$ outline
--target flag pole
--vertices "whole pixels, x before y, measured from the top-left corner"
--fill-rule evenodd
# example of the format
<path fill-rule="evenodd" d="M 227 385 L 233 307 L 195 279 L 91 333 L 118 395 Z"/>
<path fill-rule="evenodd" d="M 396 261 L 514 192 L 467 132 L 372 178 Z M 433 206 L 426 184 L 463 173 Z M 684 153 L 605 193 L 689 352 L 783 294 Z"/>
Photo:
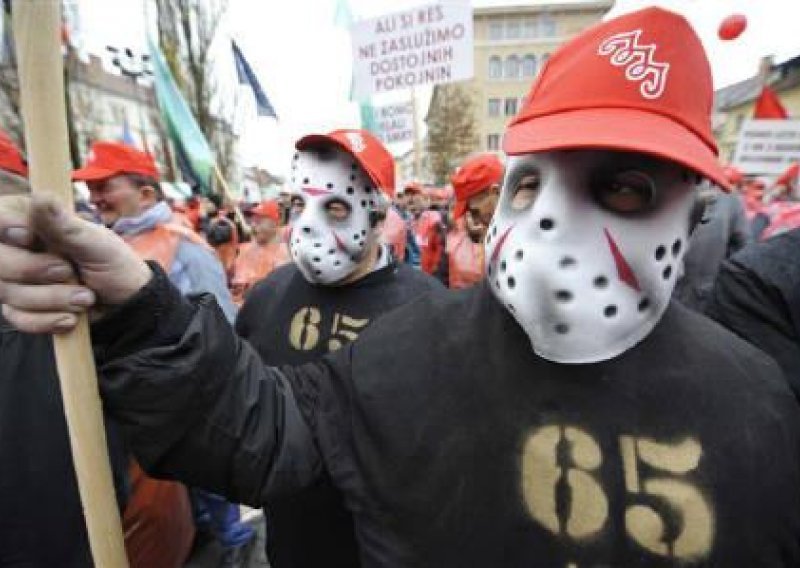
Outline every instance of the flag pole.
<path fill-rule="evenodd" d="M 247 222 L 244 217 L 230 190 L 230 189 L 217 164 L 214 164 L 214 170 L 215 176 L 221 187 L 224 198 L 230 203 L 233 208 L 234 214 L 244 231 L 248 235 L 252 233 L 252 229 Z"/>
<path fill-rule="evenodd" d="M 60 0 L 22 0 L 13 2 L 13 29 L 18 53 L 21 106 L 30 167 L 30 179 L 34 194 L 50 194 L 66 207 L 73 208 L 64 89 L 63 65 L 60 38 Z M 125 553 L 123 533 L 111 473 L 95 367 L 90 342 L 87 317 L 82 316 L 75 331 L 53 337 L 55 355 L 73 459 L 94 565 L 104 568 L 126 568 L 128 564 Z"/>

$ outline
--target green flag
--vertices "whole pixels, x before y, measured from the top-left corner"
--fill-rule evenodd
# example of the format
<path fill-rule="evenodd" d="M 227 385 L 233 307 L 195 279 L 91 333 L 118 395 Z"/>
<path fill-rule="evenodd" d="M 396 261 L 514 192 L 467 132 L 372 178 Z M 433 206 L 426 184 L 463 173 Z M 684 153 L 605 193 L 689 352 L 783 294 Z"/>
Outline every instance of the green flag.
<path fill-rule="evenodd" d="M 166 125 L 168 134 L 176 148 L 178 155 L 178 162 L 184 176 L 199 186 L 200 190 L 205 194 L 210 193 L 211 179 L 215 165 L 215 161 L 210 147 L 187 103 L 183 97 L 171 73 L 163 54 L 151 38 L 147 38 L 151 55 L 156 93 L 162 117 Z"/>

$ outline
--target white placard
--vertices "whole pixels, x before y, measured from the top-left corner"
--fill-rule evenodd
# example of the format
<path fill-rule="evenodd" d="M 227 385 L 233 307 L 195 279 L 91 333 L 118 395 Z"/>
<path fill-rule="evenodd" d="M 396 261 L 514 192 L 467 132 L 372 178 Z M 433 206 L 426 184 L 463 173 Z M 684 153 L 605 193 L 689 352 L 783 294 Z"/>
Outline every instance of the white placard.
<path fill-rule="evenodd" d="M 746 120 L 741 128 L 733 161 L 733 165 L 746 174 L 756 175 L 761 174 L 769 174 L 778 175 L 784 172 L 791 162 L 800 161 L 800 120 Z"/>
<path fill-rule="evenodd" d="M 473 36 L 472 9 L 468 0 L 444 0 L 440 2 L 358 22 L 352 26 L 354 96 L 359 99 L 364 99 L 375 94 L 417 87 L 470 79 L 473 75 Z"/>
<path fill-rule="evenodd" d="M 372 109 L 375 129 L 378 137 L 386 144 L 390 144 L 413 141 L 414 130 L 413 125 L 413 103 L 408 102 L 376 107 Z"/>

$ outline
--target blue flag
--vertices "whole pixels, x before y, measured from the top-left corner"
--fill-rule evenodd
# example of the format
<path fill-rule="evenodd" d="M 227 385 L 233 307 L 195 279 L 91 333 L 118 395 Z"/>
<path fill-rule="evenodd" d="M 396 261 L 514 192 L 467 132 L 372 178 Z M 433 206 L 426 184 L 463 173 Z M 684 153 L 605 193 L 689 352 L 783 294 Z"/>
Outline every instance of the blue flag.
<path fill-rule="evenodd" d="M 126 115 L 123 121 L 123 127 L 122 134 L 120 138 L 120 141 L 128 146 L 136 148 L 136 143 L 132 133 Z"/>
<path fill-rule="evenodd" d="M 239 83 L 249 86 L 253 92 L 257 107 L 257 114 L 260 116 L 270 116 L 278 118 L 274 109 L 259 83 L 254 73 L 236 43 L 232 39 L 232 47 L 237 74 Z"/>

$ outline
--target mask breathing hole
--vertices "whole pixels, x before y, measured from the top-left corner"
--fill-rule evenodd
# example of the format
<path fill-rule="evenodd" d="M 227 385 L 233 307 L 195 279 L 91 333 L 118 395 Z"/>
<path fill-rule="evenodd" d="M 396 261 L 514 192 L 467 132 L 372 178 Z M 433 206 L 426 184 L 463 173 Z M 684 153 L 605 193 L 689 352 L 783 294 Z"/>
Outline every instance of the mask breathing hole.
<path fill-rule="evenodd" d="M 671 277 L 672 273 L 672 267 L 668 265 L 663 271 L 662 274 L 664 280 L 668 280 Z"/>
<path fill-rule="evenodd" d="M 554 328 L 555 332 L 559 334 L 564 335 L 568 333 L 569 333 L 569 327 L 568 325 L 563 323 L 558 323 Z"/>
<path fill-rule="evenodd" d="M 340 266 L 341 262 L 337 260 L 337 261 L 334 262 L 334 266 Z"/>
<path fill-rule="evenodd" d="M 559 264 L 562 269 L 573 267 L 578 263 L 576 261 L 573 257 L 565 256 L 560 260 Z M 518 251 L 521 260 L 521 252 L 523 251 Z"/>
<path fill-rule="evenodd" d="M 617 306 L 613 305 L 610 305 L 605 307 L 604 311 L 604 315 L 609 318 L 613 317 L 617 315 L 618 310 Z"/>
<path fill-rule="evenodd" d="M 311 231 L 310 227 L 305 227 L 302 229 L 304 233 L 309 234 Z"/>
<path fill-rule="evenodd" d="M 314 257 L 313 260 L 313 262 L 317 263 L 321 261 L 322 260 L 318 257 Z"/>
<path fill-rule="evenodd" d="M 541 220 L 539 225 L 542 230 L 547 231 L 551 230 L 555 227 L 555 223 L 552 219 L 548 218 L 545 218 Z"/>
<path fill-rule="evenodd" d="M 524 255 L 522 250 L 517 250 L 515 254 L 515 258 L 517 261 L 521 261 L 522 260 Z"/>
<path fill-rule="evenodd" d="M 569 302 L 573 299 L 572 293 L 566 290 L 558 290 L 556 293 L 556 299 L 560 302 L 564 303 Z"/>
<path fill-rule="evenodd" d="M 320 248 L 322 246 L 321 243 L 314 243 L 314 247 L 316 248 Z"/>
<path fill-rule="evenodd" d="M 672 248 L 672 253 L 674 257 L 677 257 L 679 253 L 680 254 L 682 247 L 682 243 L 680 239 L 678 239 L 673 243 Z"/>
<path fill-rule="evenodd" d="M 655 257 L 657 261 L 659 261 L 663 260 L 663 259 L 666 254 L 666 247 L 662 245 L 661 245 L 656 249 L 655 253 Z"/>
<path fill-rule="evenodd" d="M 638 309 L 641 312 L 646 311 L 649 307 L 650 306 L 650 302 L 648 298 L 644 298 L 639 302 Z"/>
<path fill-rule="evenodd" d="M 500 268 L 502 272 L 505 272 L 507 268 L 506 261 L 502 261 L 500 265 Z"/>
<path fill-rule="evenodd" d="M 515 287 L 515 281 L 514 277 L 509 277 L 507 281 L 508 286 L 511 290 L 512 289 Z"/>
<path fill-rule="evenodd" d="M 354 193 L 354 188 L 352 187 L 347 187 L 346 189 L 346 193 L 350 195 L 353 195 Z"/>
<path fill-rule="evenodd" d="M 603 289 L 607 287 L 609 283 L 608 278 L 605 276 L 599 276 L 594 279 L 593 283 L 595 287 L 599 289 Z"/>

